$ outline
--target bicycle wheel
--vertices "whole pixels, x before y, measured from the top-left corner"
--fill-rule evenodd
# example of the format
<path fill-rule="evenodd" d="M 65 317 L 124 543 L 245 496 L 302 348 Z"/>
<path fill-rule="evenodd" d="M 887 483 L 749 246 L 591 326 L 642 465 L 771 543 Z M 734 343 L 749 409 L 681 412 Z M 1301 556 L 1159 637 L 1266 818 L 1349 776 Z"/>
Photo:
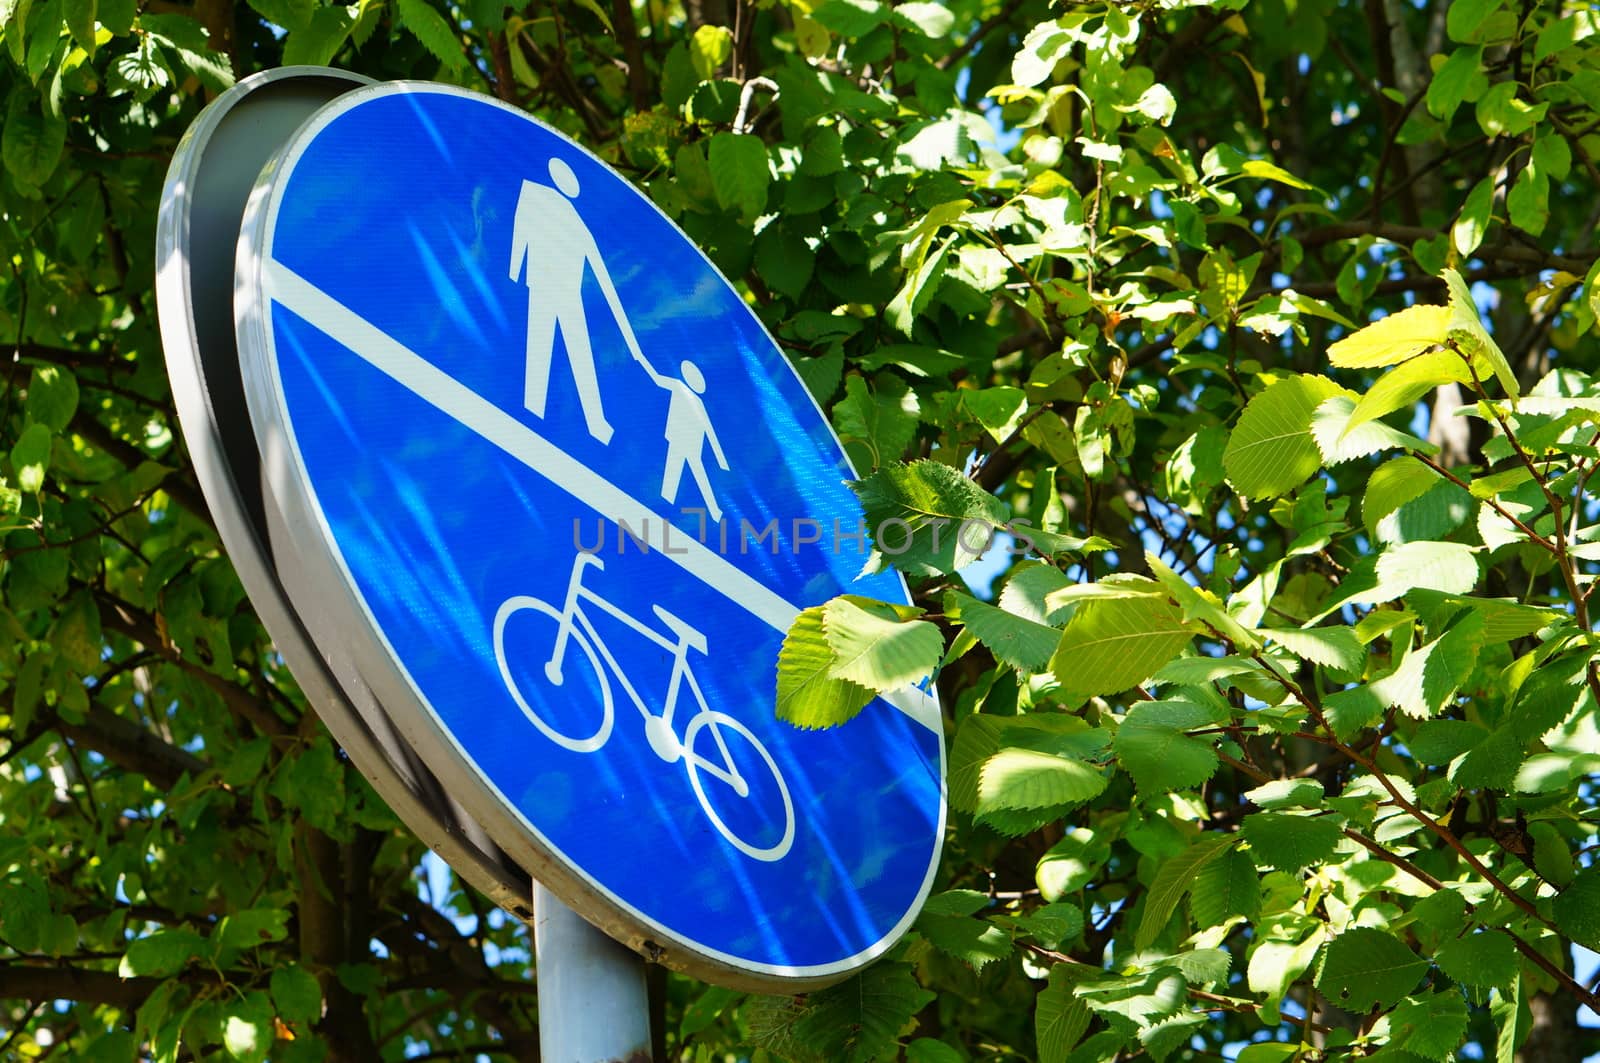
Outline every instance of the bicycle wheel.
<path fill-rule="evenodd" d="M 783 858 L 790 851 L 795 835 L 795 819 L 792 801 L 786 784 L 772 756 L 745 725 L 721 711 L 704 710 L 691 719 L 684 733 L 683 757 L 691 785 L 704 812 L 723 837 L 743 853 L 755 859 L 770 862 Z M 770 807 L 749 809 L 750 815 L 742 815 L 738 829 L 730 825 L 711 798 L 764 801 L 771 806 L 774 790 L 782 803 L 782 830 L 778 841 L 765 845 L 747 840 L 740 834 L 775 834 L 770 816 L 763 817 L 760 813 L 776 811 Z M 746 747 L 757 755 L 765 770 L 758 779 L 747 778 L 739 766 L 753 767 L 756 759 L 742 754 Z M 716 784 L 708 797 L 705 781 L 708 777 Z"/>
<path fill-rule="evenodd" d="M 550 658 L 560 629 L 562 614 L 547 602 L 527 596 L 514 596 L 503 602 L 496 613 L 493 632 L 494 649 L 502 680 L 525 716 L 547 737 L 568 750 L 583 753 L 596 751 L 607 743 L 614 723 L 614 706 L 609 682 L 591 641 L 575 623 L 568 631 L 568 645 L 558 668 Z M 534 666 L 516 669 L 523 682 L 531 681 L 532 705 L 507 659 L 507 629 L 514 616 L 529 614 L 518 621 L 512 634 L 515 644 L 532 649 Z M 587 726 L 592 714 L 585 705 L 573 705 L 573 694 L 582 699 L 598 689 L 601 714 L 597 726 Z M 577 711 L 556 712 L 562 704 Z M 579 656 L 570 652 L 574 645 L 582 652 Z M 573 676 L 575 660 L 582 662 Z M 530 631 L 529 622 L 537 626 Z"/>

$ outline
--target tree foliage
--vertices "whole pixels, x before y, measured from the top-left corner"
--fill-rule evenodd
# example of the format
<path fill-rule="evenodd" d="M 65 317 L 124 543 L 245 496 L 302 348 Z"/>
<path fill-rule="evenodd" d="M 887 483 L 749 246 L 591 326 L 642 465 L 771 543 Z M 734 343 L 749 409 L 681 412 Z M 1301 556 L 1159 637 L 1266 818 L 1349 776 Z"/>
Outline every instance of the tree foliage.
<path fill-rule="evenodd" d="M 0 0 L 0 341 L 9 353 L 0 394 L 0 1055 L 90 1060 L 532 1058 L 536 1026 L 526 933 L 470 891 L 418 869 L 423 851 L 343 759 L 275 656 L 222 552 L 176 431 L 153 316 L 154 207 L 173 146 L 203 105 L 237 75 L 285 63 L 334 63 L 380 78 L 436 78 L 498 95 L 581 139 L 638 183 L 747 293 L 850 450 L 881 562 L 911 576 L 918 611 L 844 598 L 804 613 L 774 669 L 775 709 L 799 726 L 832 726 L 906 680 L 933 675 L 947 715 L 952 821 L 934 897 L 891 957 L 837 987 L 787 1000 L 665 979 L 662 1048 L 675 1058 L 1161 1060 L 1236 1052 L 1244 1063 L 1300 1059 L 1574 1059 L 1595 1049 L 1576 1012 L 1596 1007 L 1572 948 L 1600 949 L 1594 770 L 1600 759 L 1591 596 L 1600 567 L 1600 383 L 1596 371 L 1600 20 L 1588 6 L 1532 0 L 1138 2 L 731 0 L 493 3 L 482 0 L 195 0 Z"/>

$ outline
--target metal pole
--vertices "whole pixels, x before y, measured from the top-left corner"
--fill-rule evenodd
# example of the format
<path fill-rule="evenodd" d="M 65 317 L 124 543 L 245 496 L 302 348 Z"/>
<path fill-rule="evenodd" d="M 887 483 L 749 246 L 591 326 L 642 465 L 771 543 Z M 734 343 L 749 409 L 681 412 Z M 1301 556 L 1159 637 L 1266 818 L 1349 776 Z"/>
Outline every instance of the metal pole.
<path fill-rule="evenodd" d="M 641 958 L 590 925 L 536 882 L 533 893 L 541 1063 L 650 1063 L 651 1044 L 645 965 Z"/>

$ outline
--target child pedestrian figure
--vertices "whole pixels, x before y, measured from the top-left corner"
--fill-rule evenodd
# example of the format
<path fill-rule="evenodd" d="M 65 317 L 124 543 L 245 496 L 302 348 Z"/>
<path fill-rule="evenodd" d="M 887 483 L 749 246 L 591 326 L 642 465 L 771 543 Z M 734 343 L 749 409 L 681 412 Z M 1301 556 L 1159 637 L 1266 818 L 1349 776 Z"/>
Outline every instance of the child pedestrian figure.
<path fill-rule="evenodd" d="M 656 383 L 669 391 L 670 399 L 664 432 L 668 447 L 661 492 L 663 498 L 670 503 L 675 502 L 683 469 L 688 467 L 704 499 L 707 511 L 713 521 L 720 522 L 722 513 L 710 484 L 705 465 L 704 448 L 708 442 L 719 466 L 724 471 L 729 470 L 729 464 L 710 420 L 703 399 L 706 383 L 698 367 L 687 359 L 680 364 L 681 381 L 652 373 Z"/>

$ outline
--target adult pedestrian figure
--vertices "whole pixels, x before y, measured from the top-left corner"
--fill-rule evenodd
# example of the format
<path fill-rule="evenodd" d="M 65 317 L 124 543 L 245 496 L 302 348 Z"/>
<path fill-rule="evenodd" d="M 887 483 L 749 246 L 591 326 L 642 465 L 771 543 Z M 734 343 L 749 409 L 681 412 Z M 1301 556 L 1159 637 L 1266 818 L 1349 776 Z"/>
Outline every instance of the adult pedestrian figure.
<path fill-rule="evenodd" d="M 583 300 L 585 271 L 592 271 L 631 352 L 653 377 L 657 376 L 645 361 L 595 240 L 573 203 L 580 193 L 580 183 L 568 163 L 553 157 L 547 166 L 552 186 L 524 180 L 514 216 L 509 274 L 512 281 L 524 279 L 529 291 L 525 391 L 525 407 L 537 416 L 544 417 L 558 325 L 589 434 L 603 444 L 609 442 L 614 428 L 605 418 Z"/>

